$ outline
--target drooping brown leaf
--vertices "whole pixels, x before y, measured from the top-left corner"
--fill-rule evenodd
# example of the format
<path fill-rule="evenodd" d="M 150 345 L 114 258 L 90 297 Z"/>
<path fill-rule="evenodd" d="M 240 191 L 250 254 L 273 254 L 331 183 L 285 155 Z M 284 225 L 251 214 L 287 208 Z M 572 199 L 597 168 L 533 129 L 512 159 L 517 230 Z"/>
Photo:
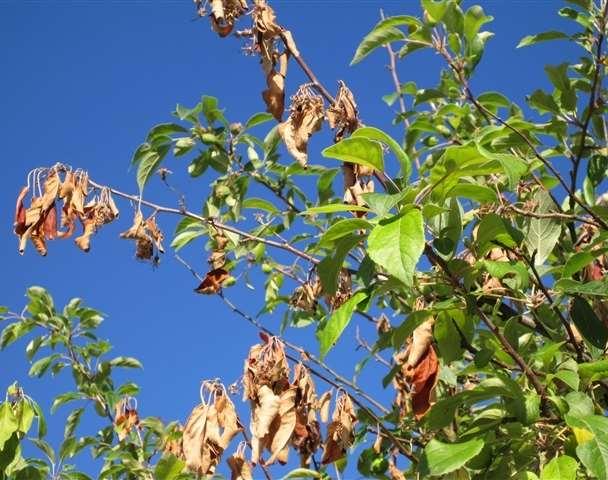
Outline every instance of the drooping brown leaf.
<path fill-rule="evenodd" d="M 296 387 L 296 397 L 295 401 L 296 421 L 291 441 L 292 446 L 300 453 L 301 466 L 305 467 L 309 464 L 312 456 L 319 448 L 321 441 L 320 427 L 317 418 L 318 399 L 317 399 L 315 386 L 309 371 L 301 362 L 295 366 L 293 387 Z"/>
<path fill-rule="evenodd" d="M 323 423 L 327 423 L 329 416 L 329 411 L 331 400 L 333 393 L 333 388 L 323 394 L 319 399 L 317 405 L 317 409 L 319 410 L 320 418 Z"/>
<path fill-rule="evenodd" d="M 325 300 L 327 304 L 332 311 L 338 308 L 342 305 L 351 297 L 352 293 L 352 281 L 351 276 L 348 269 L 343 268 L 340 272 L 338 278 L 338 287 L 336 293 L 333 295 L 326 295 Z"/>
<path fill-rule="evenodd" d="M 129 397 L 120 400 L 116 403 L 115 407 L 114 426 L 120 441 L 124 440 L 134 428 L 139 428 L 139 417 L 136 409 L 131 405 L 132 401 Z"/>
<path fill-rule="evenodd" d="M 335 103 L 328 108 L 326 112 L 326 116 L 331 129 L 335 129 L 335 133 L 334 138 L 335 142 L 339 142 L 344 136 L 353 132 L 358 128 L 359 123 L 357 106 L 352 93 L 348 88 L 343 81 L 339 81 L 338 93 L 336 96 Z"/>
<path fill-rule="evenodd" d="M 257 344 L 251 347 L 248 357 L 244 365 L 244 373 L 243 377 L 244 391 L 244 399 L 258 401 L 258 391 L 261 386 L 268 386 L 273 393 L 279 394 L 289 387 L 289 368 L 282 341 L 276 337 L 267 337 L 263 344 Z"/>
<path fill-rule="evenodd" d="M 14 219 L 14 233 L 19 236 L 23 235 L 26 230 L 26 210 L 24 204 L 24 200 L 29 192 L 29 188 L 27 186 L 22 188 L 17 198 L 16 203 Z"/>
<path fill-rule="evenodd" d="M 205 439 L 205 429 L 207 421 L 207 414 L 210 406 L 202 404 L 196 407 L 191 413 L 185 425 L 182 440 L 182 444 L 185 463 L 187 468 L 192 471 L 197 472 L 201 469 L 202 459 L 202 452 Z"/>
<path fill-rule="evenodd" d="M 271 453 L 270 457 L 264 464 L 270 465 L 277 461 L 282 464 L 287 463 L 288 449 L 290 440 L 296 424 L 296 411 L 295 406 L 296 390 L 295 386 L 283 391 L 279 398 L 279 407 L 268 432 L 266 444 Z"/>
<path fill-rule="evenodd" d="M 266 77 L 267 89 L 262 92 L 262 96 L 265 102 L 267 107 L 266 111 L 272 114 L 277 121 L 282 121 L 283 114 L 285 106 L 285 81 L 287 72 L 288 58 L 288 53 L 284 52 L 278 56 L 278 71 L 275 66 L 277 62 L 273 62 L 273 65 Z"/>
<path fill-rule="evenodd" d="M 52 240 L 58 237 L 57 224 L 57 214 L 55 202 L 53 203 L 44 216 L 43 229 L 44 237 L 49 240 Z"/>
<path fill-rule="evenodd" d="M 418 419 L 425 415 L 435 401 L 434 395 L 436 385 L 438 380 L 439 366 L 437 356 L 432 345 L 428 347 L 424 356 L 416 366 L 407 370 L 406 377 L 411 387 L 411 399 L 413 415 Z"/>
<path fill-rule="evenodd" d="M 347 450 L 352 444 L 354 440 L 354 425 L 357 421 L 357 417 L 350 398 L 345 392 L 341 392 L 337 400 L 335 409 L 332 417 L 332 421 L 328 427 L 328 431 L 321 462 L 325 465 L 336 461 L 345 456 Z"/>
<path fill-rule="evenodd" d="M 303 85 L 298 90 L 295 95 L 291 97 L 290 115 L 287 121 L 279 124 L 278 131 L 286 146 L 289 152 L 302 167 L 306 168 L 308 160 L 307 148 L 309 140 L 312 134 L 320 130 L 324 117 L 324 109 L 323 100 L 320 96 L 315 94 L 309 86 Z"/>
<path fill-rule="evenodd" d="M 231 471 L 231 480 L 253 480 L 252 468 L 248 461 L 245 458 L 244 451 L 245 443 L 241 443 L 234 454 L 227 459 L 227 463 Z"/>
<path fill-rule="evenodd" d="M 411 411 L 416 419 L 420 419 L 427 412 L 434 402 L 434 394 L 439 372 L 439 365 L 436 353 L 432 344 L 433 338 L 432 331 L 435 319 L 431 317 L 414 330 L 412 336 L 408 341 L 408 347 L 395 355 L 395 362 L 402 367 L 392 381 L 397 393 L 396 403 L 404 415 Z"/>
<path fill-rule="evenodd" d="M 210 18 L 213 30 L 221 37 L 225 37 L 231 33 L 234 27 L 236 20 L 247 11 L 248 6 L 245 0 L 210 0 L 211 11 Z M 202 13 L 204 15 L 204 9 Z"/>
<path fill-rule="evenodd" d="M 145 222 L 146 228 L 155 245 L 157 250 L 161 253 L 164 253 L 164 249 L 162 243 L 164 239 L 164 235 L 158 226 L 156 222 L 156 217 L 151 215 Z"/>
<path fill-rule="evenodd" d="M 312 312 L 316 311 L 317 305 L 317 301 L 322 292 L 322 287 L 321 283 L 318 279 L 307 283 L 296 288 L 290 299 L 290 304 L 293 308 L 308 312 Z"/>
<path fill-rule="evenodd" d="M 208 272 L 202 282 L 194 291 L 201 294 L 217 294 L 221 290 L 223 282 L 229 277 L 229 273 L 222 268 L 218 268 Z"/>
<path fill-rule="evenodd" d="M 149 226 L 148 221 L 144 221 L 142 212 L 138 210 L 135 214 L 133 224 L 128 230 L 120 234 L 121 238 L 134 240 L 136 245 L 136 258 L 143 260 L 154 260 L 158 258 L 155 251 L 155 240 Z M 155 233 L 162 242 L 162 233 L 159 231 Z M 158 228 L 154 222 L 152 227 Z M 158 252 L 163 253 L 163 250 L 157 250 Z"/>

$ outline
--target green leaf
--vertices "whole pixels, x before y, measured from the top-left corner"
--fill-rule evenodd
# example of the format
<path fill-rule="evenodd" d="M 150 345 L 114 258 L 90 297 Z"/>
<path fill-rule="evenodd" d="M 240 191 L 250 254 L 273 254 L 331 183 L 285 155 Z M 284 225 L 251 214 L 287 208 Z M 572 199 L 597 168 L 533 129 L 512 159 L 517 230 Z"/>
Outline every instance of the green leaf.
<path fill-rule="evenodd" d="M 533 35 L 528 35 L 523 38 L 522 39 L 517 46 L 517 48 L 520 48 L 536 44 L 541 42 L 554 40 L 561 39 L 567 39 L 570 37 L 568 35 L 562 32 L 558 31 L 548 31 Z"/>
<path fill-rule="evenodd" d="M 316 478 L 320 479 L 323 478 L 322 474 L 314 470 L 303 468 L 297 468 L 290 471 L 282 480 L 294 479 L 301 478 Z"/>
<path fill-rule="evenodd" d="M 495 214 L 489 214 L 484 216 L 479 224 L 477 235 L 477 242 L 480 255 L 483 255 L 500 244 L 506 245 L 508 247 L 517 247 L 523 239 L 522 233 L 517 230 L 504 218 Z"/>
<path fill-rule="evenodd" d="M 551 82 L 556 88 L 562 92 L 570 90 L 570 81 L 567 74 L 569 65 L 566 63 L 555 66 L 549 65 L 545 66 L 545 70 Z"/>
<path fill-rule="evenodd" d="M 360 243 L 363 237 L 359 235 L 350 235 L 339 240 L 336 245 L 331 255 L 329 255 L 320 262 L 317 267 L 317 271 L 323 287 L 323 291 L 329 295 L 334 295 L 338 287 L 338 278 L 346 257 L 352 248 L 359 243 Z"/>
<path fill-rule="evenodd" d="M 316 335 L 319 342 L 321 359 L 325 357 L 329 351 L 336 343 L 346 327 L 349 323 L 358 304 L 367 298 L 367 294 L 363 292 L 357 292 L 346 302 L 331 314 L 329 318 L 317 331 Z"/>
<path fill-rule="evenodd" d="M 447 11 L 450 3 L 446 0 L 421 0 L 421 4 L 423 8 L 427 14 L 430 21 L 434 23 L 441 22 L 444 16 Z"/>
<path fill-rule="evenodd" d="M 76 392 L 67 392 L 57 396 L 54 400 L 51 407 L 51 413 L 55 413 L 56 410 L 62 405 L 72 401 L 81 399 L 85 398 L 82 393 Z"/>
<path fill-rule="evenodd" d="M 398 142 L 396 141 L 390 136 L 381 130 L 373 127 L 362 127 L 353 132 L 352 137 L 363 137 L 383 143 L 389 147 L 399 162 L 401 169 L 401 176 L 407 179 L 411 176 L 411 161 L 409 157 Z"/>
<path fill-rule="evenodd" d="M 176 235 L 172 241 L 171 246 L 175 251 L 178 251 L 185 246 L 195 239 L 206 234 L 206 231 L 203 228 L 187 230 L 181 232 Z"/>
<path fill-rule="evenodd" d="M 173 480 L 179 477 L 181 473 L 185 466 L 185 462 L 173 455 L 169 455 L 161 458 L 158 462 L 155 468 L 154 473 L 154 478 L 157 480 Z"/>
<path fill-rule="evenodd" d="M 547 113 L 560 114 L 560 108 L 554 98 L 550 95 L 543 91 L 538 89 L 534 91 L 531 95 L 527 97 L 527 100 L 531 107 L 532 107 L 542 114 Z"/>
<path fill-rule="evenodd" d="M 82 406 L 72 411 L 68 417 L 67 416 L 64 432 L 64 439 L 66 439 L 73 436 L 74 432 L 78 425 L 83 414 L 85 410 Z"/>
<path fill-rule="evenodd" d="M 343 204 L 344 203 L 337 203 L 335 204 L 330 204 L 316 207 L 312 207 L 299 214 L 302 215 L 312 215 L 332 213 L 354 211 L 369 212 L 370 210 L 369 208 L 360 206 Z"/>
<path fill-rule="evenodd" d="M 569 415 L 580 417 L 591 415 L 593 415 L 594 411 L 594 407 L 593 402 L 588 396 L 581 392 L 569 392 L 564 398 L 569 407 L 568 412 Z"/>
<path fill-rule="evenodd" d="M 363 219 L 354 218 L 348 219 L 341 220 L 332 225 L 321 237 L 319 241 L 318 246 L 322 248 L 327 248 L 332 246 L 335 242 L 337 240 L 357 231 L 371 228 L 373 224 Z"/>
<path fill-rule="evenodd" d="M 383 217 L 387 215 L 393 207 L 394 207 L 408 194 L 407 189 L 402 192 L 396 194 L 374 193 L 367 193 L 363 194 L 364 201 L 375 214 L 379 217 Z"/>
<path fill-rule="evenodd" d="M 55 454 L 53 448 L 45 441 L 41 439 L 31 438 L 30 440 L 46 455 L 49 460 L 53 463 L 55 462 Z"/>
<path fill-rule="evenodd" d="M 527 220 L 527 227 L 525 231 L 525 244 L 531 256 L 535 254 L 535 265 L 542 265 L 550 255 L 560 236 L 561 232 L 561 224 L 554 219 L 546 218 L 531 218 Z M 535 198 L 537 205 L 536 213 L 551 213 L 553 204 L 551 198 L 548 193 L 543 190 L 539 190 Z"/>
<path fill-rule="evenodd" d="M 481 6 L 477 5 L 473 5 L 466 11 L 464 18 L 464 34 L 468 42 L 472 42 L 482 26 L 487 23 L 493 20 L 493 16 L 486 16 Z"/>
<path fill-rule="evenodd" d="M 3 402 L 0 406 L 0 451 L 2 450 L 6 441 L 18 430 L 19 426 L 19 421 L 15 416 L 12 410 L 11 406 L 9 402 Z"/>
<path fill-rule="evenodd" d="M 40 378 L 48 369 L 55 360 L 61 356 L 57 353 L 40 359 L 33 364 L 30 369 L 28 373 L 29 376 L 36 377 Z"/>
<path fill-rule="evenodd" d="M 447 198 L 454 197 L 461 197 L 470 199 L 479 203 L 491 203 L 497 201 L 497 195 L 495 190 L 487 186 L 469 183 L 457 183 L 446 195 Z"/>
<path fill-rule="evenodd" d="M 511 154 L 494 153 L 484 148 L 480 145 L 476 145 L 481 155 L 490 160 L 494 160 L 499 162 L 509 181 L 509 185 L 511 189 L 514 189 L 523 175 L 528 171 L 528 165 L 523 160 L 516 156 Z"/>
<path fill-rule="evenodd" d="M 583 283 L 570 279 L 560 279 L 554 284 L 554 289 L 569 294 L 575 294 L 599 296 L 604 297 L 608 296 L 608 284 L 604 281 L 591 281 Z"/>
<path fill-rule="evenodd" d="M 462 467 L 470 460 L 479 454 L 484 446 L 484 439 L 478 438 L 466 442 L 449 444 L 441 442 L 435 439 L 430 440 L 424 449 L 423 458 L 431 475 L 443 475 L 457 470 Z"/>
<path fill-rule="evenodd" d="M 152 150 L 142 157 L 138 164 L 137 177 L 137 181 L 140 191 L 142 191 L 145 185 L 156 171 L 163 159 L 169 149 L 169 145 L 163 145 L 154 150 Z"/>
<path fill-rule="evenodd" d="M 281 213 L 279 209 L 274 205 L 270 202 L 264 199 L 258 198 L 246 198 L 242 203 L 242 208 L 255 209 L 262 210 L 266 211 L 270 213 L 277 214 Z"/>
<path fill-rule="evenodd" d="M 580 417 L 566 414 L 565 419 L 567 424 L 572 429 L 578 444 L 576 451 L 577 455 L 590 474 L 600 479 L 608 478 L 608 418 L 597 415 L 591 415 Z"/>
<path fill-rule="evenodd" d="M 419 259 L 424 249 L 425 240 L 422 213 L 417 209 L 412 208 L 404 213 L 382 222 L 373 229 L 368 240 L 368 254 L 373 261 L 384 268 L 390 274 L 408 286 L 412 285 L 412 278 Z"/>
<path fill-rule="evenodd" d="M 541 472 L 540 480 L 576 480 L 576 473 L 578 466 L 578 464 L 574 458 L 566 455 L 562 455 L 552 459 L 551 461 L 544 466 Z"/>
<path fill-rule="evenodd" d="M 599 361 L 592 362 L 580 363 L 578 366 L 578 370 L 579 374 L 586 382 L 590 382 L 603 379 L 608 378 L 608 360 L 597 360 Z"/>
<path fill-rule="evenodd" d="M 574 323 L 581 334 L 589 343 L 596 347 L 601 349 L 605 348 L 608 338 L 608 330 L 604 324 L 597 316 L 594 311 L 585 299 L 578 296 L 574 298 L 571 309 L 571 317 Z"/>
<path fill-rule="evenodd" d="M 264 112 L 260 112 L 253 115 L 248 119 L 245 125 L 245 129 L 250 129 L 256 126 L 270 121 L 274 118 L 272 114 Z"/>
<path fill-rule="evenodd" d="M 331 158 L 346 162 L 354 163 L 369 167 L 382 172 L 384 169 L 383 152 L 381 144 L 379 142 L 363 137 L 350 137 L 344 139 L 337 143 L 331 146 L 326 148 L 321 152 L 324 157 Z"/>
<path fill-rule="evenodd" d="M 357 64 L 378 47 L 394 41 L 402 40 L 406 38 L 404 33 L 395 27 L 401 25 L 414 25 L 419 24 L 419 21 L 413 17 L 407 16 L 396 16 L 387 18 L 379 22 L 364 38 L 357 48 L 354 56 L 351 62 L 351 66 Z"/>
<path fill-rule="evenodd" d="M 164 137 L 169 136 L 173 134 L 182 133 L 188 132 L 188 130 L 182 126 L 178 124 L 172 123 L 164 123 L 154 126 L 149 132 L 147 138 L 147 142 L 152 143 L 160 137 Z M 134 156 L 134 163 L 136 163 Z"/>
<path fill-rule="evenodd" d="M 119 356 L 111 360 L 109 364 L 114 367 L 135 368 L 142 369 L 143 367 L 141 363 L 137 359 L 130 357 L 123 356 Z"/>
<path fill-rule="evenodd" d="M 562 277 L 571 277 L 593 261 L 597 256 L 605 252 L 604 248 L 599 250 L 576 252 L 567 260 L 562 273 Z"/>

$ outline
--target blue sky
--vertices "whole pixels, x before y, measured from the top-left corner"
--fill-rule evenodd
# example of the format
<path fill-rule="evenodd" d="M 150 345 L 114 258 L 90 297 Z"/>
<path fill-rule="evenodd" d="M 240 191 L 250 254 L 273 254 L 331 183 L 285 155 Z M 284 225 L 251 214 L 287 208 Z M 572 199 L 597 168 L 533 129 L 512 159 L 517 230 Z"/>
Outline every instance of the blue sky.
<path fill-rule="evenodd" d="M 126 203 L 119 221 L 103 229 L 94 239 L 91 253 L 80 253 L 71 240 L 51 243 L 47 258 L 38 257 L 32 247 L 20 258 L 12 231 L 14 200 L 30 169 L 59 161 L 87 169 L 93 179 L 131 193 L 136 191 L 134 175 L 128 168 L 131 155 L 152 125 L 170 120 L 175 104 L 195 105 L 203 94 L 217 96 L 231 121 L 245 121 L 251 114 L 264 109 L 260 94 L 265 82 L 256 59 L 242 55 L 238 39 L 220 39 L 211 32 L 207 21 L 196 21 L 191 0 L 122 1 L 70 0 L 52 1 L 0 0 L 0 93 L 3 170 L 0 179 L 0 249 L 3 268 L 0 303 L 21 310 L 27 286 L 35 284 L 48 288 L 60 306 L 71 297 L 80 297 L 109 316 L 99 332 L 115 345 L 114 354 L 135 356 L 144 363 L 144 371 L 131 371 L 123 378 L 132 378 L 143 387 L 138 401 L 142 415 L 157 415 L 166 420 L 183 419 L 197 402 L 199 381 L 220 376 L 228 384 L 239 377 L 248 347 L 259 339 L 253 328 L 226 309 L 218 298 L 194 295 L 195 279 L 168 253 L 157 270 L 134 260 L 132 245 L 117 238 L 132 219 Z M 301 52 L 323 82 L 333 91 L 337 79 L 345 80 L 357 97 L 363 121 L 399 136 L 400 130 L 390 125 L 391 112 L 379 97 L 392 91 L 384 51 L 378 51 L 355 68 L 348 65 L 362 36 L 376 23 L 382 6 L 387 14 L 420 14 L 417 1 L 280 0 L 273 2 L 281 22 L 292 30 Z M 500 91 L 523 106 L 525 94 L 539 87 L 549 88 L 542 65 L 561 62 L 566 54 L 573 60 L 575 52 L 556 43 L 516 51 L 515 47 L 523 35 L 566 26 L 556 13 L 561 1 L 483 0 L 479 2 L 496 20 L 487 27 L 495 33 L 473 83 L 474 92 Z M 71 377 L 62 374 L 58 379 L 28 379 L 23 340 L 0 354 L 0 392 L 16 379 L 47 411 L 55 395 L 71 388 Z M 417 53 L 398 65 L 401 79 L 429 87 L 436 83 L 440 61 L 431 53 Z M 198 210 L 208 190 L 206 179 L 190 180 L 185 174 L 186 160 L 170 158 L 166 166 L 176 173 L 173 180 L 187 195 L 189 209 Z M 348 377 L 361 353 L 354 351 L 355 320 L 328 360 Z M 227 291 L 228 297 L 251 313 L 258 311 L 263 291 L 237 287 Z M 373 365 L 361 379 L 363 387 L 388 403 L 392 393 L 382 391 L 379 378 L 383 371 Z M 157 180 L 145 195 L 169 206 L 176 200 Z M 317 352 L 313 330 L 288 331 L 286 336 Z M 311 163 L 327 163 L 318 152 L 329 143 L 329 135 L 319 135 L 311 145 Z M 61 410 L 50 418 L 51 439 L 57 441 L 61 434 L 67 410 Z M 202 271 L 206 256 L 199 242 L 183 254 Z M 291 94 L 304 79 L 293 63 L 288 74 L 288 89 Z M 163 218 L 161 223 L 168 237 L 176 224 L 176 218 Z M 263 319 L 269 327 L 276 329 L 280 316 Z M 80 432 L 93 428 L 96 422 L 86 420 Z M 86 455 L 77 462 L 88 465 Z"/>

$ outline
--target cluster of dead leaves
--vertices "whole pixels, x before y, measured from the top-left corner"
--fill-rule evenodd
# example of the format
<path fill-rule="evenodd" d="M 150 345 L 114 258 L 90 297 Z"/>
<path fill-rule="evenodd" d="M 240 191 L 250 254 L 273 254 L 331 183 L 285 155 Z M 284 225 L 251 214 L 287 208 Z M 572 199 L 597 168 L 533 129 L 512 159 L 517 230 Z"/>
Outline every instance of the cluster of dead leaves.
<path fill-rule="evenodd" d="M 278 131 L 287 149 L 292 156 L 302 167 L 306 168 L 308 161 L 308 143 L 310 138 L 313 134 L 321 129 L 322 123 L 325 117 L 324 104 L 322 97 L 316 94 L 309 85 L 301 85 L 298 90 L 291 98 L 290 114 L 288 120 L 278 125 Z"/>
<path fill-rule="evenodd" d="M 223 385 L 216 381 L 203 382 L 201 404 L 194 408 L 184 427 L 182 438 L 181 449 L 187 468 L 198 475 L 212 475 L 220 461 L 223 453 L 234 437 L 242 431 L 233 402 L 230 399 Z"/>
<path fill-rule="evenodd" d="M 159 254 L 165 253 L 162 243 L 164 239 L 164 235 L 156 222 L 156 216 L 153 214 L 145 220 L 140 209 L 135 212 L 132 226 L 127 230 L 119 235 L 122 238 L 135 241 L 136 250 L 135 255 L 139 260 L 150 260 L 157 264 L 159 258 Z"/>
<path fill-rule="evenodd" d="M 125 439 L 133 429 L 139 429 L 139 418 L 134 399 L 131 397 L 125 397 L 118 401 L 115 406 L 114 426 L 120 442 Z"/>
<path fill-rule="evenodd" d="M 289 382 L 290 370 L 282 342 L 278 338 L 263 336 L 263 342 L 252 347 L 245 362 L 243 379 L 244 391 L 244 399 L 249 400 L 251 405 L 252 463 L 270 465 L 277 461 L 282 464 L 287 463 L 290 446 L 299 452 L 302 467 L 308 465 L 313 454 L 321 447 L 322 439 L 318 417 L 319 412 L 323 422 L 327 421 L 331 392 L 327 392 L 319 398 L 309 371 L 301 362 L 295 366 L 293 381 Z M 349 423 L 336 412 L 330 426 L 324 448 L 327 452 L 325 464 L 339 459 L 352 443 L 351 437 L 346 435 L 338 437 L 337 430 L 351 431 L 355 412 L 351 410 L 353 417 Z M 341 396 L 336 408 L 341 410 L 345 401 Z M 263 462 L 262 455 L 266 449 L 269 453 L 269 458 Z M 342 447 L 337 449 L 336 442 Z"/>
<path fill-rule="evenodd" d="M 211 234 L 213 245 L 213 250 L 208 260 L 211 268 L 207 273 L 205 277 L 200 284 L 194 291 L 198 293 L 211 295 L 219 293 L 224 283 L 230 276 L 226 268 L 226 250 L 229 240 L 221 229 L 211 226 Z"/>
<path fill-rule="evenodd" d="M 14 222 L 14 231 L 19 239 L 19 252 L 23 255 L 28 239 L 42 256 L 47 254 L 46 241 L 58 238 L 68 238 L 74 233 L 78 219 L 83 227 L 83 233 L 75 239 L 76 246 L 88 253 L 92 235 L 101 227 L 117 218 L 119 213 L 108 188 L 102 188 L 99 194 L 87 201 L 89 190 L 88 173 L 81 171 L 73 171 L 57 166 L 49 169 L 35 169 L 29 176 L 33 186 L 23 187 L 17 198 Z M 25 201 L 31 189 L 32 195 L 29 206 L 25 208 Z M 58 219 L 57 203 L 63 200 L 60 216 Z"/>
<path fill-rule="evenodd" d="M 439 369 L 438 359 L 433 344 L 433 328 L 435 320 L 431 317 L 414 330 L 413 334 L 407 341 L 406 347 L 394 356 L 395 363 L 401 367 L 392 382 L 397 394 L 395 402 L 403 416 L 411 412 L 417 420 L 425 415 L 435 401 L 435 390 L 438 379 Z"/>
<path fill-rule="evenodd" d="M 290 305 L 295 309 L 311 313 L 317 312 L 318 300 L 323 294 L 323 288 L 319 279 L 315 278 L 296 288 L 293 293 L 290 299 Z M 352 295 L 352 280 L 348 269 L 342 268 L 338 277 L 338 287 L 335 293 L 331 295 L 324 295 L 325 302 L 332 311 L 338 308 L 348 300 Z"/>
<path fill-rule="evenodd" d="M 221 37 L 226 37 L 231 33 L 234 27 L 236 20 L 247 12 L 248 6 L 246 0 L 209 0 L 210 10 L 209 16 L 213 30 Z M 193 0 L 197 8 L 198 15 L 202 17 L 207 14 L 205 7 L 208 1 L 198 0 Z"/>

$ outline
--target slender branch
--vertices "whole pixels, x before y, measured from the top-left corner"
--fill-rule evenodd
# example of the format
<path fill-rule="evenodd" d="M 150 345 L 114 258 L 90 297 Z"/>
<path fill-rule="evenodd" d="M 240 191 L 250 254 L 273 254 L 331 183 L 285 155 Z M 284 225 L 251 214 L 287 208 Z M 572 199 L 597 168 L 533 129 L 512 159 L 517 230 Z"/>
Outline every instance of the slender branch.
<path fill-rule="evenodd" d="M 165 207 L 143 199 L 136 195 L 131 195 L 109 187 L 105 187 L 89 179 L 89 184 L 98 189 L 107 188 L 115 195 L 149 207 L 160 213 L 166 213 L 173 214 L 194 219 L 212 226 L 218 229 L 234 233 L 244 238 L 287 251 L 314 264 L 318 264 L 319 260 L 312 256 L 294 247 L 287 242 L 279 242 L 260 237 L 244 231 L 232 226 L 227 225 L 212 218 L 201 216 L 184 209 Z"/>
<path fill-rule="evenodd" d="M 564 220 L 575 221 L 595 226 L 596 227 L 602 227 L 598 223 L 588 218 L 559 212 L 541 213 L 522 209 L 512 204 L 508 204 L 510 205 L 506 205 L 505 210 L 509 210 L 523 216 L 535 218 L 540 219 L 551 219 Z"/>

